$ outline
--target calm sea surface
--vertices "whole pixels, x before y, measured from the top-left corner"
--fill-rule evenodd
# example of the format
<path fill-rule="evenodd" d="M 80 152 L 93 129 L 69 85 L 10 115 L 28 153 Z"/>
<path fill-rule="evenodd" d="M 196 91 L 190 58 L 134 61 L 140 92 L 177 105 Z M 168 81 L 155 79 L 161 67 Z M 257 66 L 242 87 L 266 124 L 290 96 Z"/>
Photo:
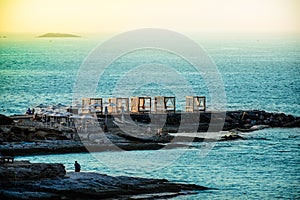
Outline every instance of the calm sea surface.
<path fill-rule="evenodd" d="M 167 179 L 179 182 L 194 183 L 217 189 L 203 192 L 196 195 L 178 197 L 174 199 L 197 199 L 201 198 L 218 199 L 253 199 L 257 198 L 270 199 L 278 198 L 295 199 L 300 199 L 300 157 L 299 153 L 300 143 L 300 129 L 267 129 L 243 135 L 248 139 L 243 141 L 223 142 L 216 143 L 206 156 L 201 156 L 206 148 L 201 144 L 192 144 L 190 148 L 154 151 L 106 152 L 97 153 L 92 156 L 86 153 L 76 154 L 21 157 L 17 159 L 29 159 L 35 162 L 60 162 L 65 164 L 67 170 L 73 170 L 73 162 L 77 159 L 85 171 L 94 171 L 106 173 L 113 175 L 127 175 Z M 244 36 L 224 36 L 203 36 L 191 37 L 204 48 L 217 66 L 225 88 L 227 105 L 227 110 L 248 109 L 260 109 L 268 111 L 282 112 L 300 116 L 300 39 L 292 36 Z M 32 107 L 41 103 L 51 105 L 59 103 L 70 105 L 72 101 L 74 83 L 81 65 L 84 60 L 95 47 L 107 37 L 103 37 L 99 39 L 93 37 L 45 39 L 26 36 L 21 39 L 15 36 L 10 36 L 6 39 L 0 39 L 0 113 L 8 115 L 24 113 L 28 107 Z M 197 95 L 204 95 L 208 97 L 208 109 L 214 107 L 210 103 L 210 96 L 205 82 L 195 75 L 189 64 L 171 53 L 154 50 L 141 50 L 121 57 L 109 66 L 102 81 L 99 82 L 96 94 L 102 97 L 111 97 L 119 80 L 128 78 L 128 85 L 132 76 L 124 74 L 120 70 L 132 70 L 137 61 L 147 63 L 157 63 L 174 67 L 178 74 L 186 79 Z M 135 88 L 132 94 L 137 95 L 172 95 L 172 89 L 158 84 L 147 84 Z M 179 88 L 183 90 L 182 85 L 174 80 L 173 88 Z M 181 108 L 183 102 L 179 99 L 177 107 Z M 126 94 L 126 84 L 121 90 Z M 167 73 L 165 78 L 172 79 Z M 158 167 L 153 163 L 162 163 Z M 175 158 L 170 161 L 165 158 Z M 149 74 L 148 78 L 156 74 Z"/>
<path fill-rule="evenodd" d="M 231 110 L 242 109 L 259 109 L 300 115 L 300 106 L 299 102 L 300 94 L 300 39 L 292 36 L 226 36 L 204 36 L 190 37 L 204 48 L 217 66 L 225 88 L 227 105 L 227 109 Z M 64 39 L 60 38 L 54 39 L 38 38 L 27 36 L 22 39 L 15 36 L 0 40 L 0 113 L 9 115 L 24 113 L 28 107 L 32 107 L 41 103 L 49 105 L 60 103 L 70 105 L 73 97 L 73 89 L 77 74 L 83 62 L 97 45 L 110 37 L 103 37 L 99 39 L 93 37 L 71 38 Z M 186 79 L 194 90 L 194 95 L 205 95 L 208 99 L 208 109 L 213 106 L 210 103 L 210 96 L 205 81 L 182 59 L 172 54 L 160 51 L 141 50 L 122 56 L 110 65 L 102 76 L 95 94 L 100 97 L 111 97 L 119 79 L 132 79 L 129 75 L 122 72 L 134 69 L 135 65 L 150 64 L 154 63 L 177 69 L 179 75 Z M 172 95 L 171 89 L 162 86 L 158 87 L 157 84 L 136 85 L 133 92 L 131 90 L 132 95 Z M 148 70 L 146 65 L 144 69 L 139 72 L 144 79 L 148 80 L 159 74 L 142 74 Z M 175 77 L 173 81 L 173 88 L 186 89 Z M 127 80 L 127 87 L 122 87 L 123 93 L 127 94 L 126 88 L 130 88 L 131 81 Z M 166 73 L 164 77 L 168 79 L 173 79 Z M 116 93 L 121 96 L 122 92 Z"/>
<path fill-rule="evenodd" d="M 193 183 L 213 188 L 215 189 L 202 192 L 196 195 L 181 196 L 174 199 L 300 199 L 300 157 L 299 153 L 300 135 L 300 129 L 267 129 L 242 135 L 248 139 L 246 140 L 227 142 L 219 142 L 210 150 L 206 156 L 202 156 L 201 152 L 206 150 L 205 143 L 192 144 L 189 149 L 179 149 L 152 151 L 133 151 L 111 152 L 102 152 L 90 154 L 86 153 L 74 154 L 51 155 L 19 157 L 16 159 L 30 160 L 33 162 L 44 162 L 63 163 L 68 171 L 74 171 L 74 161 L 77 160 L 81 165 L 83 171 L 87 171 L 103 173 L 111 175 L 119 175 L 136 176 L 154 178 L 165 178 L 171 181 L 186 183 Z"/>

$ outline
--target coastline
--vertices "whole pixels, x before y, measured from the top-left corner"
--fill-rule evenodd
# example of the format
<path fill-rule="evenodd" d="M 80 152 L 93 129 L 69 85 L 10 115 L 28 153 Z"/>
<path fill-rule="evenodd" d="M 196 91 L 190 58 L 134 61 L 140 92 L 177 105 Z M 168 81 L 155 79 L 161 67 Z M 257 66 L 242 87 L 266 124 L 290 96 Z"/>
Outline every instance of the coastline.
<path fill-rule="evenodd" d="M 186 184 L 170 182 L 165 179 L 146 178 L 123 176 L 109 176 L 105 174 L 90 172 L 66 172 L 64 165 L 57 163 L 31 163 L 28 161 L 17 161 L 14 163 L 0 164 L 0 174 L 0 197 L 7 199 L 109 199 L 114 198 L 129 199 L 134 198 L 143 199 L 168 198 L 183 195 L 196 194 L 203 190 L 208 190 L 211 188 L 193 184 Z"/>
<path fill-rule="evenodd" d="M 0 129 L 0 151 L 3 155 L 12 156 L 40 155 L 43 154 L 58 154 L 88 152 L 115 151 L 126 150 L 124 151 L 137 150 L 154 150 L 186 147 L 192 142 L 225 142 L 231 140 L 245 139 L 238 133 L 256 131 L 266 128 L 275 127 L 287 128 L 292 127 L 300 127 L 300 117 L 297 117 L 280 113 L 270 113 L 263 111 L 228 111 L 226 115 L 224 126 L 222 132 L 216 133 L 211 133 L 210 136 L 203 137 L 208 134 L 200 134 L 206 132 L 210 121 L 211 112 L 189 114 L 191 117 L 200 115 L 198 127 L 198 133 L 189 135 L 189 123 L 185 122 L 186 132 L 178 133 L 178 127 L 180 124 L 180 115 L 176 115 L 172 114 L 167 116 L 167 121 L 162 129 L 163 133 L 155 134 L 137 133 L 133 129 L 131 134 L 123 131 L 114 123 L 113 119 L 120 116 L 110 116 L 108 124 L 113 124 L 106 133 L 101 130 L 91 133 L 87 132 L 83 133 L 79 133 L 76 129 L 65 129 L 49 127 L 40 127 L 40 123 L 33 121 L 31 116 L 24 116 L 2 117 Z M 150 117 L 146 115 L 133 115 L 135 121 L 145 121 L 145 117 Z M 23 120 L 23 125 L 14 122 L 21 119 Z M 195 124 L 191 124 L 191 128 L 195 128 Z"/>

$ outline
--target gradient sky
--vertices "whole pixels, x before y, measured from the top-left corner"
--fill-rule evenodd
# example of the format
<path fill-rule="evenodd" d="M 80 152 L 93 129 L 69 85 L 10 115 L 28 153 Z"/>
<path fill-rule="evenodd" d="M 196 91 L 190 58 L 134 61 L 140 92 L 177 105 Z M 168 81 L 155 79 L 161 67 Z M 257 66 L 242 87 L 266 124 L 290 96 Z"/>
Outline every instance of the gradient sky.
<path fill-rule="evenodd" d="M 125 31 L 134 29 L 147 27 L 171 29 L 175 31 L 206 32 L 291 32 L 300 33 L 300 1 L 296 0 L 0 0 L 0 32 L 69 32 L 73 33 L 106 32 Z"/>

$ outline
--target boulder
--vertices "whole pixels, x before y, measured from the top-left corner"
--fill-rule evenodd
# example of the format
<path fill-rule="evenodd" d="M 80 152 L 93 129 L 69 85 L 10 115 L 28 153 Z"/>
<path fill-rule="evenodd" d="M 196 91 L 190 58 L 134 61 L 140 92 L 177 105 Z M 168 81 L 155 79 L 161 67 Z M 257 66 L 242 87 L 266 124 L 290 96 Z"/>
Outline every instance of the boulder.
<path fill-rule="evenodd" d="M 0 125 L 9 125 L 13 123 L 13 119 L 10 118 L 4 115 L 0 114 Z"/>
<path fill-rule="evenodd" d="M 7 184 L 12 183 L 16 181 L 33 180 L 38 180 L 49 179 L 62 178 L 64 177 L 66 173 L 65 168 L 63 164 L 55 163 L 32 163 L 24 161 L 16 161 L 13 163 L 8 163 L 0 164 L 0 185 L 3 184 Z"/>
<path fill-rule="evenodd" d="M 233 132 L 228 133 L 230 134 L 225 134 L 224 137 L 223 135 L 219 141 L 225 141 L 236 140 L 241 139 L 241 140 L 245 139 L 241 136 L 237 134 L 239 133 Z"/>
<path fill-rule="evenodd" d="M 8 186 L 0 187 L 0 194 L 6 199 L 43 199 L 47 198 L 62 199 L 128 199 L 135 198 L 140 199 L 141 195 L 147 195 L 147 198 L 141 198 L 144 199 L 157 199 L 155 198 L 163 199 L 180 195 L 193 194 L 203 190 L 207 190 L 209 188 L 193 184 L 172 183 L 164 179 L 151 179 L 135 177 L 120 176 L 114 177 L 103 174 L 83 172 L 68 172 L 65 178 L 57 179 L 44 179 L 32 182 L 16 182 L 8 188 Z"/>
<path fill-rule="evenodd" d="M 62 131 L 57 130 L 53 129 L 42 128 L 38 128 L 33 136 L 34 139 L 43 139 L 60 140 L 68 140 L 68 138 L 64 135 Z"/>

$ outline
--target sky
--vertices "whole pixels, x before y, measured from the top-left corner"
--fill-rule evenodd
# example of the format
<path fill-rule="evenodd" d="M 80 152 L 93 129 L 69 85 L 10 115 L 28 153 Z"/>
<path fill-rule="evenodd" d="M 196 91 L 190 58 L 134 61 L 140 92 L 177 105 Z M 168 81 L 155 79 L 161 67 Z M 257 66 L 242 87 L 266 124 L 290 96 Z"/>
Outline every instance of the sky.
<path fill-rule="evenodd" d="M 300 33 L 300 0 L 0 0 L 0 32 L 37 32 L 41 33 L 48 32 L 87 33 L 113 32 L 126 31 L 141 28 L 162 28 L 186 32 L 235 32 L 258 33 L 262 32 L 271 33 L 275 32 L 284 33 L 289 32 L 296 33 Z"/>

